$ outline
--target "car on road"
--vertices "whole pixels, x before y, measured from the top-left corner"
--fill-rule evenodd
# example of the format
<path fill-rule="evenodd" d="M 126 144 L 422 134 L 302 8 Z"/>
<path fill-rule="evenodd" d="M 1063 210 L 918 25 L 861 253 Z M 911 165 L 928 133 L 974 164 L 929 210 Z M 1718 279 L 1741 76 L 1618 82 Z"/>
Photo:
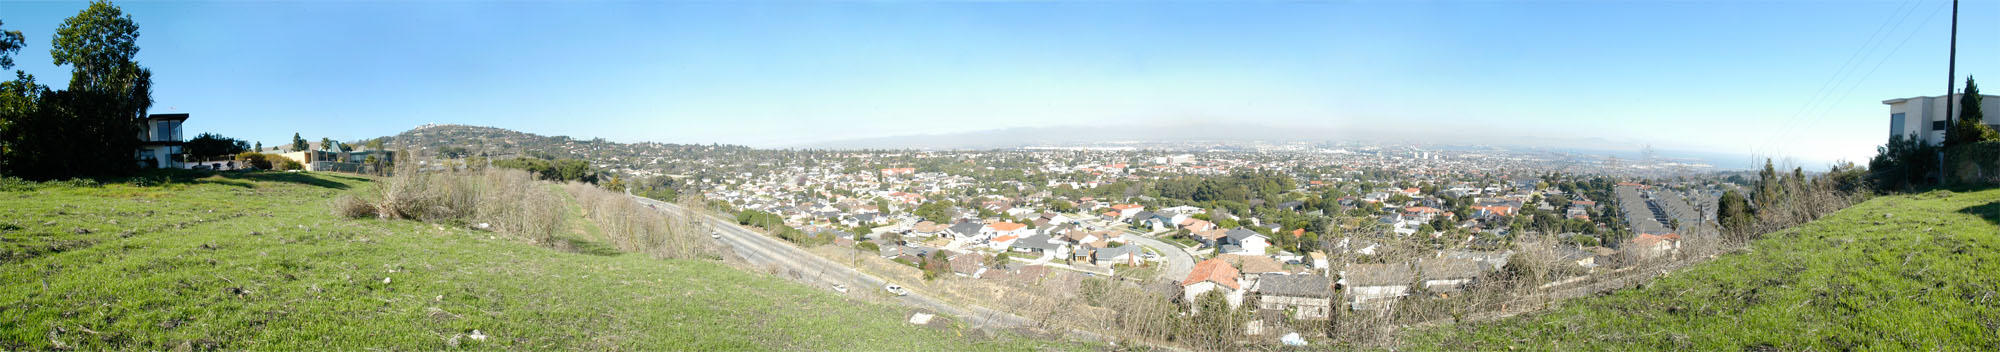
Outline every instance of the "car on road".
<path fill-rule="evenodd" d="M 832 287 L 833 290 L 842 293 L 847 293 L 848 291 L 847 287 L 843 284 L 833 284 Z"/>
<path fill-rule="evenodd" d="M 897 296 L 906 296 L 910 293 L 900 285 L 890 284 L 885 286 L 885 290 Z"/>
<path fill-rule="evenodd" d="M 719 239 L 721 237 L 717 231 L 711 231 L 711 238 L 715 239 Z"/>

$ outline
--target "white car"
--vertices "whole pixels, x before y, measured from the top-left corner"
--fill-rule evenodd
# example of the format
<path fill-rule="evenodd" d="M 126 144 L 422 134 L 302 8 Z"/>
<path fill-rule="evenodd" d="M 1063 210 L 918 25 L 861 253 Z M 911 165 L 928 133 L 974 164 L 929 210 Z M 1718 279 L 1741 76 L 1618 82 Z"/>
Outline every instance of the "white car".
<path fill-rule="evenodd" d="M 848 291 L 847 287 L 843 284 L 832 284 L 832 289 L 838 292 L 843 293 L 847 293 Z"/>
<path fill-rule="evenodd" d="M 885 290 L 897 296 L 907 296 L 909 292 L 900 286 L 894 284 L 890 284 L 885 286 Z"/>
<path fill-rule="evenodd" d="M 712 231 L 711 234 L 711 238 L 715 239 L 719 239 L 721 237 L 719 234 L 719 232 Z"/>

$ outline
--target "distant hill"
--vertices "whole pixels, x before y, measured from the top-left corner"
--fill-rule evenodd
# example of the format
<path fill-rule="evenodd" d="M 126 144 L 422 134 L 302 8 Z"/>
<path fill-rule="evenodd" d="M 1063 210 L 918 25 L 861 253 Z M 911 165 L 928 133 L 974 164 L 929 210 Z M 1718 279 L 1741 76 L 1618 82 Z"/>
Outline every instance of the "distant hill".
<path fill-rule="evenodd" d="M 1565 137 L 1504 135 L 1474 130 L 1439 129 L 1385 130 L 1261 125 L 1244 123 L 1164 123 L 1105 126 L 1079 126 L 1013 128 L 946 133 L 845 139 L 801 144 L 794 147 L 822 149 L 891 149 L 970 150 L 1005 149 L 1028 147 L 1069 147 L 1130 145 L 1136 142 L 1150 143 L 1197 142 L 1220 144 L 1239 144 L 1247 142 L 1348 142 L 1414 144 L 1442 146 L 1496 146 L 1524 149 L 1536 149 L 1637 159 L 1645 143 L 1632 141 L 1618 141 L 1595 137 Z M 1659 149 L 1659 156 L 1699 160 L 1722 168 L 1747 169 L 1756 165 L 1748 155 Z"/>
<path fill-rule="evenodd" d="M 1946 191 L 1876 198 L 1807 224 L 1768 235 L 1743 252 L 1725 255 L 1642 286 L 1603 296 L 1568 301 L 1545 313 L 1486 323 L 1471 323 L 1416 331 L 1404 340 L 1410 350 L 2000 350 L 2000 274 L 2000 210 L 2000 188 L 1964 193 Z"/>
<path fill-rule="evenodd" d="M 547 136 L 493 127 L 444 124 L 420 126 L 393 136 L 380 137 L 386 148 L 404 150 L 422 156 L 475 156 L 495 158 L 530 156 L 548 159 L 573 158 L 587 160 L 603 168 L 615 170 L 632 170 L 651 169 L 668 173 L 687 170 L 674 170 L 684 165 L 666 165 L 661 162 L 676 156 L 703 155 L 713 156 L 750 153 L 751 149 L 745 146 L 712 144 L 708 145 L 674 144 L 646 142 L 636 143 L 622 143 L 607 141 L 601 138 L 577 139 L 566 136 Z"/>

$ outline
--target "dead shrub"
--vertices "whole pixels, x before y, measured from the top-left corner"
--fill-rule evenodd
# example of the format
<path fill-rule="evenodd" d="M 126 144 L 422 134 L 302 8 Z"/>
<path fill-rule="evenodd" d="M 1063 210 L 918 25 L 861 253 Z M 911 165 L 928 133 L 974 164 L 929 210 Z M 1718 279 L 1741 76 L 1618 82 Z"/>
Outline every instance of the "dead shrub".
<path fill-rule="evenodd" d="M 335 215 L 348 218 L 376 217 L 377 213 L 375 205 L 371 204 L 352 195 L 342 195 L 332 200 L 332 207 Z"/>

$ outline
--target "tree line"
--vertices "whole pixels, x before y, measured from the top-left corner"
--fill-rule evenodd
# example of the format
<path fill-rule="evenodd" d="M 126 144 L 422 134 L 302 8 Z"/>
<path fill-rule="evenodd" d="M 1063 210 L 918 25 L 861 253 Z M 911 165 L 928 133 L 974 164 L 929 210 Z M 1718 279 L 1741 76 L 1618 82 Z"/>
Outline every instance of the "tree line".
<path fill-rule="evenodd" d="M 50 55 L 56 65 L 68 65 L 72 70 L 68 87 L 56 90 L 38 83 L 33 75 L 16 69 L 14 79 L 0 83 L 0 173 L 31 179 L 45 179 L 126 174 L 138 168 L 133 152 L 141 143 L 136 137 L 142 130 L 141 122 L 151 104 L 151 71 L 137 62 L 139 26 L 116 5 L 99 0 L 55 28 Z M 25 35 L 19 30 L 8 30 L 0 22 L 0 69 L 13 69 L 14 57 L 25 45 Z"/>

